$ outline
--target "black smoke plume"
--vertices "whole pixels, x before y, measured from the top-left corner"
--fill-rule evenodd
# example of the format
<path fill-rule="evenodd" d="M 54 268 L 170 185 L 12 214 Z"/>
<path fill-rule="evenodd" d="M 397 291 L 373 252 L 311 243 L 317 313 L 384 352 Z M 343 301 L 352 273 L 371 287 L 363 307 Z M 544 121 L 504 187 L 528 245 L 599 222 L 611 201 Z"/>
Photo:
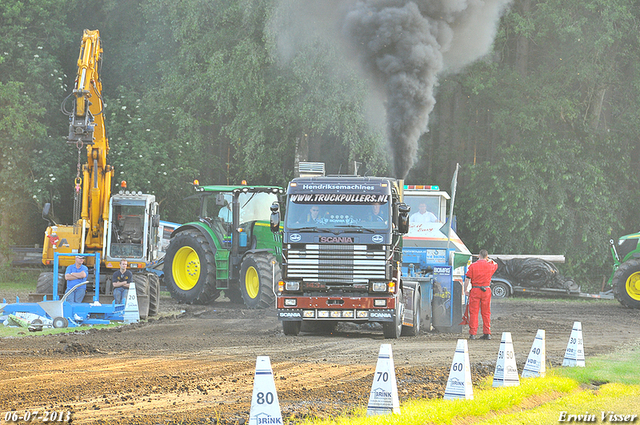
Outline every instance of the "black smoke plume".
<path fill-rule="evenodd" d="M 457 71 L 488 53 L 494 38 L 499 18 L 511 0 L 341 0 L 281 0 L 280 17 L 287 15 L 287 29 L 279 32 L 278 39 L 279 49 L 291 54 L 296 45 L 311 37 L 340 38 L 355 53 L 367 74 L 384 95 L 388 139 L 394 158 L 394 175 L 404 179 L 417 159 L 418 140 L 428 129 L 429 115 L 435 104 L 434 92 L 440 75 Z M 350 53 L 345 49 L 345 61 Z"/>

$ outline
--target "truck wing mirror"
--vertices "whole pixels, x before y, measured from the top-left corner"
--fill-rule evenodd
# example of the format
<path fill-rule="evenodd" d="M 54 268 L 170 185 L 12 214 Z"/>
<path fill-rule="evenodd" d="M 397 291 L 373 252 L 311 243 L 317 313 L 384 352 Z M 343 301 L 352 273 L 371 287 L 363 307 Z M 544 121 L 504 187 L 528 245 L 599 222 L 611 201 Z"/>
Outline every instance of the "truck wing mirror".
<path fill-rule="evenodd" d="M 226 201 L 225 202 L 224 194 L 222 193 L 218 193 L 215 198 L 215 202 L 217 206 L 224 206 Z"/>
<path fill-rule="evenodd" d="M 48 218 L 51 211 L 51 204 L 49 203 L 45 203 L 42 212 L 42 217 L 46 219 L 47 218 Z"/>
<path fill-rule="evenodd" d="M 151 225 L 155 228 L 158 228 L 160 224 L 160 215 L 158 214 L 154 214 L 152 217 Z"/>
<path fill-rule="evenodd" d="M 279 231 L 280 225 L 280 219 L 279 204 L 275 201 L 270 207 L 271 212 L 270 221 L 270 227 L 272 232 L 275 233 Z"/>
<path fill-rule="evenodd" d="M 408 233 L 409 229 L 409 217 L 410 207 L 404 203 L 400 203 L 398 206 L 398 229 L 399 233 L 404 234 Z"/>
<path fill-rule="evenodd" d="M 43 219 L 51 222 L 56 225 L 57 225 L 53 217 L 52 208 L 51 203 L 45 203 L 42 212 L 42 217 Z"/>

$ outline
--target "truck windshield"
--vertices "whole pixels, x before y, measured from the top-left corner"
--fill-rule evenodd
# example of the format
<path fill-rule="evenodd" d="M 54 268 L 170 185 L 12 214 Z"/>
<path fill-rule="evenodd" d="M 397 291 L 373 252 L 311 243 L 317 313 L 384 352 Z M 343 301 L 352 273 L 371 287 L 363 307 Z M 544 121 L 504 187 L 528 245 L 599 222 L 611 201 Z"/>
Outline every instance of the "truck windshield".
<path fill-rule="evenodd" d="M 366 229 L 385 229 L 389 227 L 390 207 L 388 203 L 368 204 L 324 204 L 302 203 L 290 202 L 288 205 L 285 222 L 288 229 L 301 229 L 305 228 L 312 229 L 333 228 L 348 225 L 361 226 Z"/>

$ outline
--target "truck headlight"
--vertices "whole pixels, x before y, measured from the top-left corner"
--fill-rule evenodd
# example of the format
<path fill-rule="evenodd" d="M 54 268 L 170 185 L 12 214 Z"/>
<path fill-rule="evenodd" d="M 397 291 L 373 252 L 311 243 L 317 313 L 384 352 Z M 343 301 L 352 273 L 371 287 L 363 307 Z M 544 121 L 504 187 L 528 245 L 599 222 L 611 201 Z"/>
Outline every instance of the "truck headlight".
<path fill-rule="evenodd" d="M 300 287 L 300 282 L 296 281 L 286 281 L 285 284 L 285 289 L 288 291 L 299 291 Z"/>
<path fill-rule="evenodd" d="M 294 297 L 294 299 L 285 299 L 284 301 L 284 305 L 287 306 L 295 306 L 297 305 L 297 301 Z"/>
<path fill-rule="evenodd" d="M 372 291 L 375 292 L 385 292 L 387 288 L 386 282 L 373 282 L 372 287 Z"/>

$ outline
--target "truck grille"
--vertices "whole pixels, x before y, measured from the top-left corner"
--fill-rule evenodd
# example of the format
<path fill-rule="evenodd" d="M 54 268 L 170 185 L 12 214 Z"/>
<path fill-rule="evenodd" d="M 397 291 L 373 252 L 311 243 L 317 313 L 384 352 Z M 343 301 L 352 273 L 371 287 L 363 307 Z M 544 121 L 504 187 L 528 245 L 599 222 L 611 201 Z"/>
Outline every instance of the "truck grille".
<path fill-rule="evenodd" d="M 309 282 L 323 282 L 327 284 L 367 283 L 371 280 L 385 280 L 386 263 L 384 250 L 367 250 L 367 245 L 327 245 L 309 244 L 297 249 L 290 249 L 285 253 L 287 268 L 287 278 L 298 279 Z"/>

